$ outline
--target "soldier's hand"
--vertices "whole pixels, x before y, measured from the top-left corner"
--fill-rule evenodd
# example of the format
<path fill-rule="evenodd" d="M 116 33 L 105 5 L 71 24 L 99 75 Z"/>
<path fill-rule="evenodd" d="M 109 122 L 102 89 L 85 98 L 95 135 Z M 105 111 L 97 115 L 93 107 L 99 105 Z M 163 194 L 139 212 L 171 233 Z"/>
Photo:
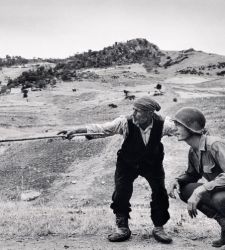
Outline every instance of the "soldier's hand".
<path fill-rule="evenodd" d="M 198 213 L 197 212 L 197 206 L 201 198 L 201 196 L 197 193 L 193 192 L 193 193 L 189 199 L 188 198 L 187 204 L 187 208 L 189 216 L 192 218 L 196 217 Z"/>
<path fill-rule="evenodd" d="M 175 191 L 176 189 L 176 191 L 179 195 L 180 191 L 180 186 L 177 179 L 172 183 L 172 185 L 169 191 L 169 196 L 174 199 L 176 199 Z"/>
<path fill-rule="evenodd" d="M 187 206 L 188 212 L 191 218 L 196 217 L 197 215 L 197 206 L 201 199 L 203 194 L 207 191 L 205 187 L 203 186 L 205 185 L 202 185 L 196 188 L 191 196 L 187 202 L 188 204 Z"/>

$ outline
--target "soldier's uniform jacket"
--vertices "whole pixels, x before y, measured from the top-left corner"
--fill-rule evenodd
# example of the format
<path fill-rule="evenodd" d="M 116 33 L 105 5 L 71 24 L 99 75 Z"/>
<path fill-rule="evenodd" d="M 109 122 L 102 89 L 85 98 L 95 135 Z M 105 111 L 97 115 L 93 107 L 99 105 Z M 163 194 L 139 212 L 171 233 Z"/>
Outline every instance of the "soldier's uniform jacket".
<path fill-rule="evenodd" d="M 199 149 L 197 152 L 192 148 L 190 148 L 188 158 L 188 168 L 186 172 L 177 178 L 180 184 L 184 184 L 196 182 L 203 177 L 209 182 L 203 184 L 208 191 L 221 189 L 225 189 L 225 139 L 218 137 L 202 135 L 200 140 L 200 144 Z"/>

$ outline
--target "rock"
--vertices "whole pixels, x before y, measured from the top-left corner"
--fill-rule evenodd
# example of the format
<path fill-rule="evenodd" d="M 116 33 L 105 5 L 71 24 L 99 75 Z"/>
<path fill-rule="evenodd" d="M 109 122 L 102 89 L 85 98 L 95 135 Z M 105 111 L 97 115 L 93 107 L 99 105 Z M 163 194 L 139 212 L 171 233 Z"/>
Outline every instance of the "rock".
<path fill-rule="evenodd" d="M 21 193 L 21 197 L 20 197 L 22 201 L 30 201 L 35 199 L 39 197 L 41 194 L 40 192 L 32 190 L 26 190 Z"/>
<path fill-rule="evenodd" d="M 176 102 L 177 102 L 177 98 L 173 98 L 173 101 Z"/>

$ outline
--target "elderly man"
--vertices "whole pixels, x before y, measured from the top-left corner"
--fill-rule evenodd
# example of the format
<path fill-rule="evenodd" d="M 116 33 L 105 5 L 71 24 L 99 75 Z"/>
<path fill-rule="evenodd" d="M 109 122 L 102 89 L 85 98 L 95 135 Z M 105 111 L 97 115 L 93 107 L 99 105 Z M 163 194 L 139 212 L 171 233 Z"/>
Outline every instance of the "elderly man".
<path fill-rule="evenodd" d="M 220 247 L 225 244 L 225 140 L 221 138 L 207 135 L 204 133 L 206 120 L 202 112 L 195 108 L 186 107 L 181 109 L 176 113 L 174 121 L 177 128 L 178 141 L 185 141 L 190 147 L 188 159 L 188 168 L 186 172 L 177 178 L 173 185 L 169 195 L 173 198 L 175 198 L 174 189 L 177 189 L 181 199 L 188 203 L 187 208 L 189 215 L 193 218 L 197 216 L 197 209 L 198 209 L 210 218 L 214 218 L 219 224 L 221 228 L 221 236 L 219 240 L 213 241 L 212 246 L 216 247 Z M 198 180 L 203 177 L 209 182 L 203 184 L 198 182 Z"/>
<path fill-rule="evenodd" d="M 121 116 L 110 122 L 103 124 L 92 124 L 67 132 L 67 138 L 71 139 L 75 133 L 86 133 L 101 132 L 108 135 L 120 134 L 124 136 L 124 141 L 121 148 L 117 154 L 117 161 L 115 175 L 115 189 L 113 194 L 111 207 L 116 217 L 117 231 L 108 236 L 108 240 L 113 242 L 126 240 L 130 238 L 131 234 L 128 224 L 129 214 L 131 211 L 130 199 L 133 191 L 133 182 L 139 175 L 145 178 L 148 182 L 152 190 L 151 213 L 151 217 L 154 225 L 153 234 L 157 241 L 165 243 L 169 243 L 173 240 L 166 234 L 163 227 L 170 218 L 168 210 L 169 206 L 168 197 L 164 182 L 165 176 L 163 167 L 164 149 L 161 141 L 162 135 L 171 135 L 175 127 L 171 119 L 159 117 L 155 112 L 160 110 L 160 105 L 148 96 L 144 96 L 134 101 L 133 113 L 130 117 Z"/>

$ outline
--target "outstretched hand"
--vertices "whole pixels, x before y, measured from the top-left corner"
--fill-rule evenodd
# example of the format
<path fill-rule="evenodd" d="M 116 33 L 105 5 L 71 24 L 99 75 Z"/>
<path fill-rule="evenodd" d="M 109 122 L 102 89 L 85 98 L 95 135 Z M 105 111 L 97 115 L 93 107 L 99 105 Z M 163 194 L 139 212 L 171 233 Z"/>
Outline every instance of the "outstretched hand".
<path fill-rule="evenodd" d="M 75 136 L 76 132 L 77 131 L 68 131 L 67 134 L 66 139 L 70 140 Z"/>
<path fill-rule="evenodd" d="M 58 131 L 57 135 L 62 135 L 62 138 L 65 139 L 71 140 L 73 138 L 75 133 L 77 132 L 75 131 L 71 131 L 63 130 L 59 132 Z"/>
<path fill-rule="evenodd" d="M 63 130 L 59 132 L 58 131 L 57 135 L 62 135 L 60 134 L 66 135 L 68 131 L 67 130 Z"/>

